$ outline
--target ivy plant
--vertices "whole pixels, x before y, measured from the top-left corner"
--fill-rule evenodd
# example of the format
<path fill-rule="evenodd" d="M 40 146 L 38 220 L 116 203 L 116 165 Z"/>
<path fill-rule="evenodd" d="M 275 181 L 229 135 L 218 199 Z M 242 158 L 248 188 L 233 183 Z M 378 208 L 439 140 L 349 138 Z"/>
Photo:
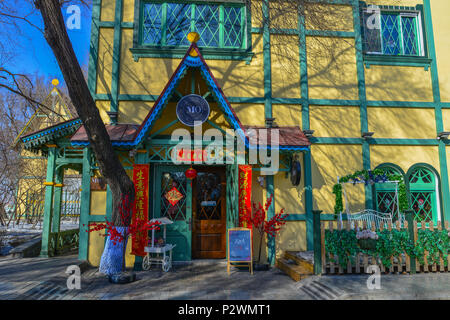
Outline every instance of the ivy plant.
<path fill-rule="evenodd" d="M 349 259 L 354 259 L 359 252 L 371 256 L 379 257 L 383 265 L 388 268 L 392 266 L 390 258 L 394 256 L 399 256 L 403 253 L 407 253 L 410 257 L 415 257 L 415 249 L 414 242 L 410 239 L 409 234 L 407 229 L 391 230 L 386 229 L 382 231 L 377 231 L 378 237 L 376 249 L 372 250 L 361 249 L 358 244 L 355 230 L 332 230 L 334 231 L 326 230 L 325 233 L 325 243 L 326 257 L 328 261 L 337 262 L 333 259 L 330 259 L 330 253 L 339 258 L 339 263 L 343 268 L 347 266 Z"/>
<path fill-rule="evenodd" d="M 399 181 L 398 189 L 399 201 L 399 208 L 401 212 L 403 212 L 408 209 L 408 203 L 406 191 L 406 186 L 402 175 L 389 174 L 380 169 L 373 170 L 365 170 L 357 171 L 352 174 L 339 178 L 339 182 L 333 186 L 333 192 L 335 195 L 335 205 L 334 207 L 335 219 L 339 213 L 343 211 L 342 188 L 342 183 L 352 182 L 355 184 L 359 182 L 364 182 L 365 184 L 372 183 L 377 183 L 391 181 Z"/>
<path fill-rule="evenodd" d="M 415 247 L 415 254 L 420 262 L 423 266 L 424 262 L 425 251 L 429 251 L 428 252 L 427 260 L 428 264 L 440 263 L 440 258 L 442 258 L 445 266 L 448 266 L 448 256 L 450 249 L 450 239 L 449 234 L 447 230 L 424 230 L 420 229 L 418 232 L 418 236 Z"/>

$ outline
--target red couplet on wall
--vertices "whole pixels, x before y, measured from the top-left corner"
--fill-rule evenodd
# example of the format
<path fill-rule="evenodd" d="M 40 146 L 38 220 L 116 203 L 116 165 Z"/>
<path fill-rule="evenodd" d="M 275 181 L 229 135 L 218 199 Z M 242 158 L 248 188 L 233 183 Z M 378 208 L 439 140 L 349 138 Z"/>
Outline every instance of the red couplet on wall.
<path fill-rule="evenodd" d="M 252 171 L 252 167 L 249 165 L 239 165 L 238 171 L 239 181 L 239 227 L 245 227 L 250 228 L 253 226 L 247 226 L 242 217 L 251 212 L 252 208 L 251 205 L 251 201 Z"/>
<path fill-rule="evenodd" d="M 148 221 L 148 211 L 149 189 L 149 164 L 135 164 L 133 167 L 133 181 L 135 188 L 135 198 L 133 210 L 132 223 L 137 218 L 138 218 L 144 221 Z M 146 231 L 144 232 L 140 232 L 132 236 L 132 249 L 131 254 L 139 256 L 145 256 L 144 248 L 148 241 L 148 235 Z"/>

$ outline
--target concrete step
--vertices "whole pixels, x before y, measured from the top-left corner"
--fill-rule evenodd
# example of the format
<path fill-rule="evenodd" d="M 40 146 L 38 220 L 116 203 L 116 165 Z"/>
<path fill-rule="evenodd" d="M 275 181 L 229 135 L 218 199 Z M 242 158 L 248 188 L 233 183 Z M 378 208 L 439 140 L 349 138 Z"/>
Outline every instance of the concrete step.
<path fill-rule="evenodd" d="M 284 258 L 290 260 L 288 259 L 295 261 L 296 264 L 300 266 L 306 270 L 308 270 L 310 274 L 313 274 L 314 272 L 314 264 L 310 261 L 300 257 L 293 251 L 285 251 L 284 256 Z"/>
<path fill-rule="evenodd" d="M 283 258 L 279 258 L 277 259 L 276 260 L 276 267 L 278 268 L 289 276 L 295 281 L 299 281 L 313 274 L 308 270 L 299 265 L 296 264 L 294 260 L 287 259 Z"/>

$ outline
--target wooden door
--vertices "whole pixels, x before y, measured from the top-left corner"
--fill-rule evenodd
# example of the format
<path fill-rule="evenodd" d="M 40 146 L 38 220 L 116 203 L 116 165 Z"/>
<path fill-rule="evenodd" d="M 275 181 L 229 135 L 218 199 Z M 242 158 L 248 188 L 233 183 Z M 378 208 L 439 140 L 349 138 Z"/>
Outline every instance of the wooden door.
<path fill-rule="evenodd" d="M 192 254 L 193 258 L 226 258 L 226 192 L 225 167 L 197 167 L 197 176 L 193 181 L 193 197 L 192 201 L 193 207 L 193 211 Z"/>

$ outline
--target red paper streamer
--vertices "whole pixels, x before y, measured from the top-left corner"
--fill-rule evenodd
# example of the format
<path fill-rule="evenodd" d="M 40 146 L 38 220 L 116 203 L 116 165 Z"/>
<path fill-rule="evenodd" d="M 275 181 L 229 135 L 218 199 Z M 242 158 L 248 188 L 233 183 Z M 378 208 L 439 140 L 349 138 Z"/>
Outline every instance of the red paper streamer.
<path fill-rule="evenodd" d="M 252 226 L 246 224 L 244 217 L 249 213 L 251 213 L 252 209 L 251 201 L 252 171 L 252 167 L 249 165 L 239 165 L 238 171 L 239 177 L 239 226 L 242 227 L 252 228 Z"/>
<path fill-rule="evenodd" d="M 135 199 L 133 209 L 132 223 L 137 219 L 147 222 L 148 220 L 148 211 L 149 189 L 149 164 L 135 164 L 133 167 L 133 181 L 135 188 Z M 145 245 L 148 241 L 148 235 L 146 231 L 142 231 L 132 235 L 132 249 L 131 254 L 138 256 L 145 256 L 146 254 L 144 250 Z"/>

